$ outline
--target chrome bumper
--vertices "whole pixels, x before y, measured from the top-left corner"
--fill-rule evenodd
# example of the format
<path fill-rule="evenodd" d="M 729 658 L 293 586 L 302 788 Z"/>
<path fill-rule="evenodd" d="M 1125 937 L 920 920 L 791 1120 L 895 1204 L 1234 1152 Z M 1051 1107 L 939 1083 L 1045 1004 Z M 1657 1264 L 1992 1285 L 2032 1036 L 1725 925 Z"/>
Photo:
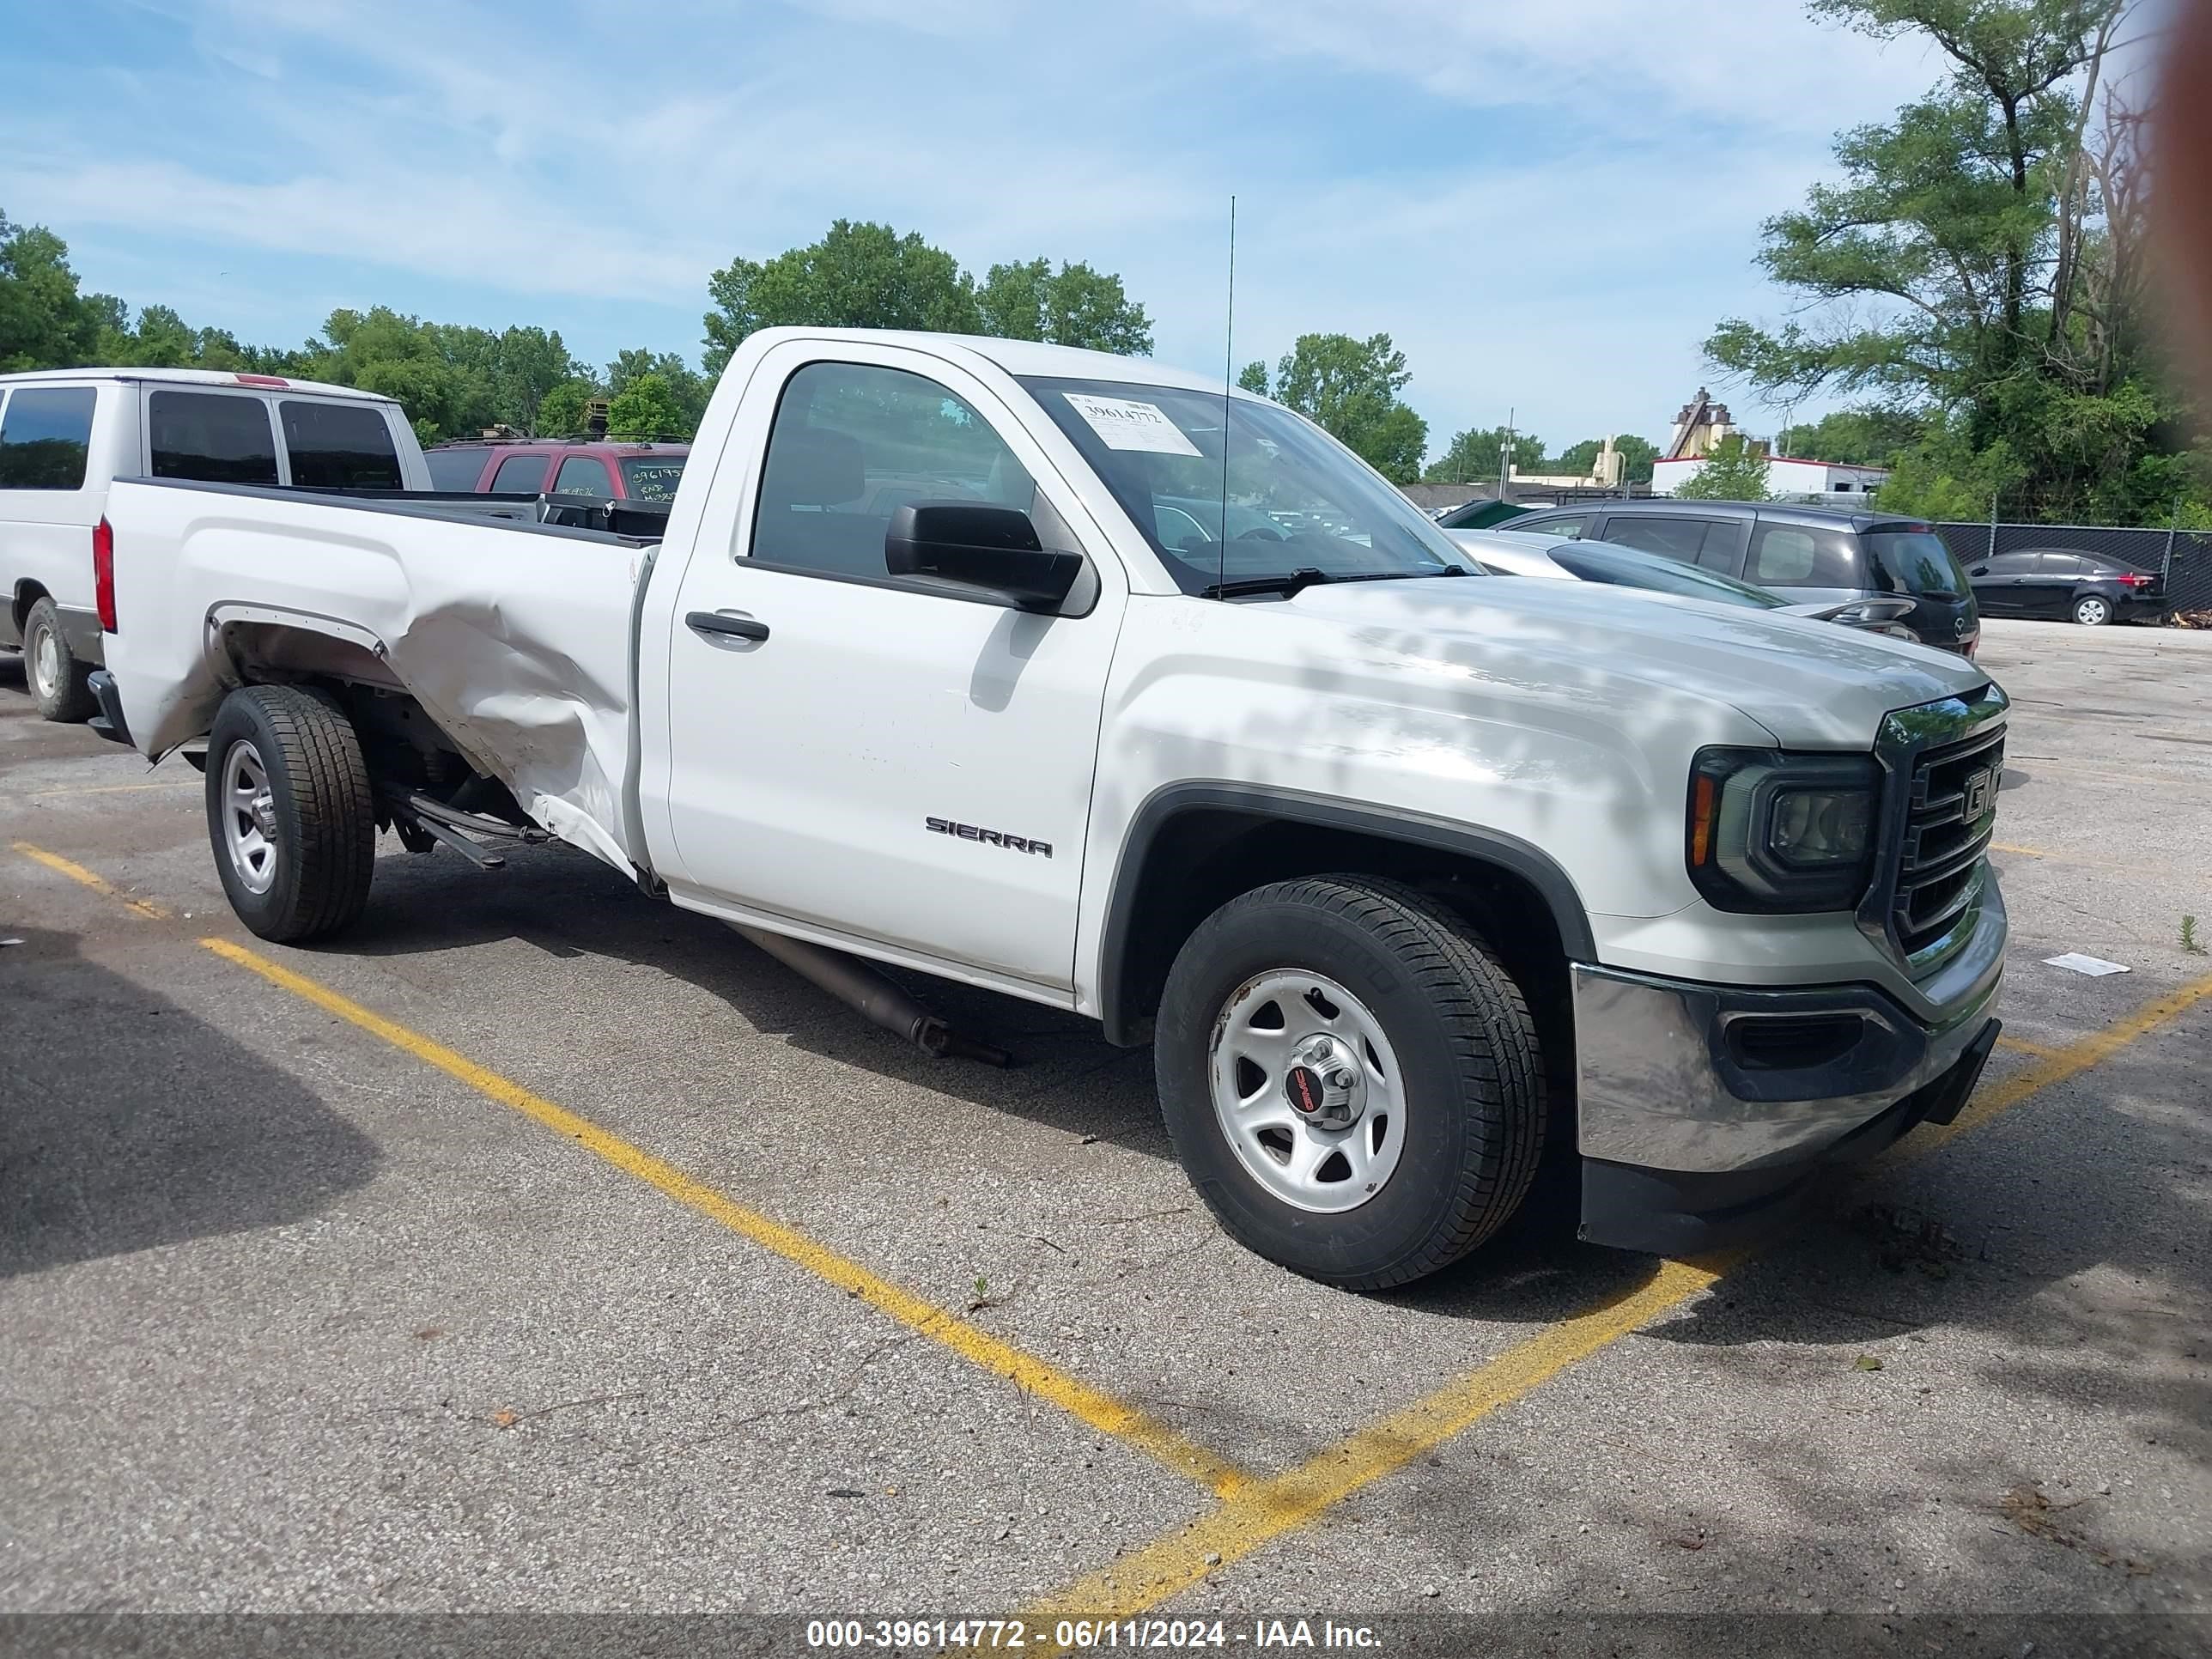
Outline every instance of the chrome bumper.
<path fill-rule="evenodd" d="M 1868 984 L 1775 990 L 1714 987 L 1576 963 L 1571 971 L 1579 1107 L 1577 1143 L 1582 1157 L 1645 1170 L 1705 1175 L 1772 1168 L 1811 1160 L 1952 1072 L 1982 1036 L 1997 1010 L 2006 928 L 2002 902 L 1992 880 L 1972 939 L 1933 978 L 1943 993 L 1934 1024 L 1917 1018 L 1889 994 Z"/>

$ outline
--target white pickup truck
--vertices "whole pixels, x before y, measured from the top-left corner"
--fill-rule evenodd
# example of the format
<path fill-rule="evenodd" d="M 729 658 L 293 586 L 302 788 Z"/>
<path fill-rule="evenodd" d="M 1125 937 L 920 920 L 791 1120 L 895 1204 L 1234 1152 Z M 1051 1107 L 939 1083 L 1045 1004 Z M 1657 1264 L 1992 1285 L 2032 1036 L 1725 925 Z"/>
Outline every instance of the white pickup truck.
<path fill-rule="evenodd" d="M 1515 1213 L 1546 1153 L 1579 1160 L 1583 1236 L 1632 1249 L 1694 1251 L 1767 1218 L 1819 1168 L 1958 1112 L 1995 1040 L 2006 914 L 1988 864 L 2008 702 L 1970 661 L 1821 624 L 1610 588 L 1488 578 L 1383 479 L 1294 413 L 1152 363 L 1026 343 L 869 331 L 767 330 L 745 341 L 720 381 L 659 542 L 527 524 L 463 522 L 423 507 L 147 479 L 115 484 L 101 582 L 107 722 L 154 758 L 204 739 L 208 820 L 220 878 L 248 927 L 277 940 L 330 933 L 362 912 L 380 826 L 483 860 L 500 836 L 558 836 L 818 972 L 866 957 L 1088 1014 L 1115 1044 L 1152 1042 L 1163 1111 L 1188 1177 L 1235 1237 L 1297 1272 L 1355 1288 L 1407 1282 L 1462 1257 Z"/>

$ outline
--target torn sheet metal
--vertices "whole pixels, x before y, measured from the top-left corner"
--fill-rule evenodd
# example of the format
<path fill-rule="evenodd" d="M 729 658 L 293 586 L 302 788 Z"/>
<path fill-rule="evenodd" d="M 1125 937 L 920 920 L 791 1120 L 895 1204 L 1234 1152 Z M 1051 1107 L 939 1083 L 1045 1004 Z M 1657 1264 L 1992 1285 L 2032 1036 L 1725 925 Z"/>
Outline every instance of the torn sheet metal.
<path fill-rule="evenodd" d="M 137 744 L 155 758 L 207 732 L 244 659 L 275 661 L 286 675 L 326 675 L 404 688 L 479 769 L 500 780 L 541 826 L 629 872 L 647 856 L 623 806 L 632 726 L 632 625 L 635 592 L 651 550 L 602 535 L 378 503 L 344 504 L 279 493 L 119 480 L 111 493 L 120 625 L 107 655 Z"/>

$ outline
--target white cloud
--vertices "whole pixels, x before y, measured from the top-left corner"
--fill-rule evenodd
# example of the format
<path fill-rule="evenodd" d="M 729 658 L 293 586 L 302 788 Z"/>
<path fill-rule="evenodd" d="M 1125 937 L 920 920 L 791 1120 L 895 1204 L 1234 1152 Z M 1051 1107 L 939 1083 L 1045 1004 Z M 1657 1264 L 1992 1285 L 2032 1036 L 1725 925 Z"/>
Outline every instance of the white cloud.
<path fill-rule="evenodd" d="M 461 285 L 601 359 L 641 338 L 581 337 L 562 311 L 633 304 L 679 331 L 649 343 L 692 352 L 711 269 L 814 239 L 833 217 L 878 217 L 922 233 L 974 268 L 1040 252 L 1119 270 L 1156 318 L 1162 356 L 1197 367 L 1219 364 L 1225 198 L 1240 199 L 1238 359 L 1276 355 L 1305 330 L 1389 331 L 1407 351 L 1436 444 L 1516 404 L 1551 439 L 1659 427 L 1696 382 L 1698 341 L 1722 315 L 1777 307 L 1749 265 L 1760 220 L 1797 199 L 1838 127 L 1878 117 L 1935 78 L 1918 56 L 1809 25 L 1790 6 L 1559 0 L 1535 10 L 1421 0 L 1134 0 L 1112 11 L 984 0 L 810 0 L 786 6 L 554 4 L 519 14 L 488 4 L 369 9 L 331 0 L 162 0 L 198 50 L 139 70 L 117 118 L 90 125 L 21 100 L 0 112 L 0 143 L 25 157 L 7 185 L 11 214 L 204 249 L 205 264 L 127 298 L 210 289 L 216 262 L 250 281 L 252 256 L 356 263 L 376 272 L 359 287 L 411 310 L 422 284 Z M 306 335 L 320 319 L 303 313 L 276 337 Z"/>

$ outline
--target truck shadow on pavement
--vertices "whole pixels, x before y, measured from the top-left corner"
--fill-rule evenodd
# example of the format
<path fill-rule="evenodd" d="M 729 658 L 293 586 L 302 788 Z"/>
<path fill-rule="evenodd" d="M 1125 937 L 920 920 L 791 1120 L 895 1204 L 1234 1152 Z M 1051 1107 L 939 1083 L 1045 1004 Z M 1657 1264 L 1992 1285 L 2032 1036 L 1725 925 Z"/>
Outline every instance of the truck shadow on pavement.
<path fill-rule="evenodd" d="M 9 1056 L 0 1083 L 0 1279 L 191 1240 L 289 1224 L 319 1212 L 332 1197 L 366 1183 L 380 1162 L 376 1146 L 295 1080 L 177 1006 L 82 957 L 69 934 L 0 925 L 0 937 L 23 941 L 0 949 L 0 1050 Z"/>

